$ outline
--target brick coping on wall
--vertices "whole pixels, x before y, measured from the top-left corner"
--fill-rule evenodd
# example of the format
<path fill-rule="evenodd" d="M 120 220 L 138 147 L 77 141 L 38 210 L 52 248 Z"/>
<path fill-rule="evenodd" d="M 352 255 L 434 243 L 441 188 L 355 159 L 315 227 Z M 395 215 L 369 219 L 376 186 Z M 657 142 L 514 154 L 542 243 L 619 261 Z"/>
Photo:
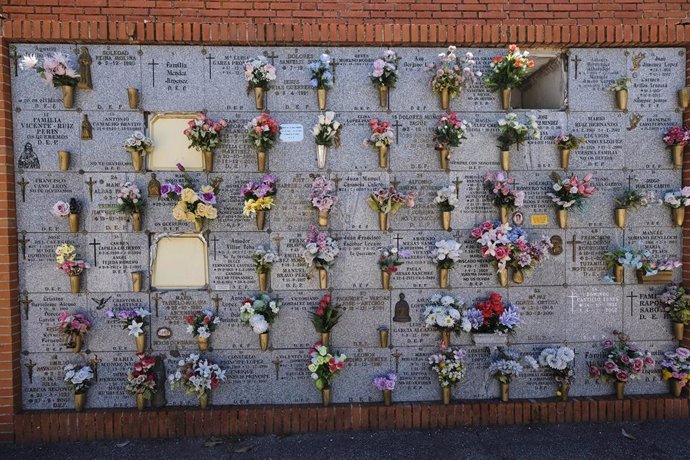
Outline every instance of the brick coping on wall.
<path fill-rule="evenodd" d="M 316 406 L 276 406 L 212 407 L 205 411 L 192 408 L 164 408 L 142 412 L 119 409 L 94 409 L 79 413 L 71 411 L 22 411 L 20 353 L 21 349 L 15 197 L 15 187 L 10 74 L 11 42 L 174 44 L 205 44 L 217 46 L 337 45 L 342 46 L 441 46 L 448 45 L 501 47 L 513 42 L 524 46 L 558 48 L 572 47 L 686 46 L 690 60 L 690 24 L 681 23 L 645 24 L 616 24 L 612 23 L 548 25 L 522 24 L 385 24 L 334 22 L 254 23 L 223 18 L 223 23 L 185 23 L 138 21 L 89 21 L 22 19 L 0 20 L 0 441 L 37 442 L 272 433 L 281 434 L 335 430 L 430 429 L 475 425 L 588 422 L 603 421 L 639 421 L 688 417 L 688 399 L 675 399 L 665 395 L 636 396 L 620 401 L 608 397 L 574 398 L 567 402 L 531 399 L 502 403 L 495 401 L 460 401 L 445 407 L 434 402 L 402 403 L 389 407 L 371 404 L 334 405 L 327 408 Z M 690 216 L 688 212 L 683 237 L 684 282 L 690 282 Z M 690 184 L 690 158 L 686 158 L 683 170 L 683 185 Z M 690 346 L 687 329 L 683 346 Z M 684 120 L 690 123 L 690 111 L 685 111 Z"/>
<path fill-rule="evenodd" d="M 79 413 L 72 411 L 27 411 L 15 416 L 17 442 L 55 442 L 85 440 L 107 440 L 273 434 L 278 435 L 330 431 L 425 429 L 441 429 L 468 426 L 619 421 L 647 421 L 663 419 L 688 419 L 689 400 L 667 396 L 634 396 L 624 399 L 577 397 L 565 402 L 529 399 L 506 402 L 490 401 L 458 401 L 446 406 L 434 402 L 398 403 L 388 407 L 378 404 L 338 404 L 327 407 L 312 405 L 255 406 L 211 406 L 205 410 L 197 408 L 170 408 L 152 409 L 141 412 L 131 409 L 94 409 Z"/>

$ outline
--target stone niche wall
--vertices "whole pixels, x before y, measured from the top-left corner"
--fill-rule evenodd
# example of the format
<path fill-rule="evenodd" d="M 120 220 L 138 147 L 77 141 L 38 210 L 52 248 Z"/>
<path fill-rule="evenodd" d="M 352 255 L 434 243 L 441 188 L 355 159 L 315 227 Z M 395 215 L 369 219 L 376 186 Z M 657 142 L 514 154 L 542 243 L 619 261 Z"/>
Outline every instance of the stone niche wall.
<path fill-rule="evenodd" d="M 212 338 L 211 356 L 228 370 L 228 382 L 212 395 L 213 404 L 316 403 L 321 399 L 306 370 L 307 350 L 317 337 L 306 315 L 322 296 L 317 280 L 307 280 L 298 259 L 309 221 L 317 219 L 306 203 L 312 175 L 317 173 L 314 144 L 309 131 L 318 117 L 315 92 L 308 86 L 307 64 L 325 50 L 320 48 L 258 48 L 90 45 L 94 89 L 77 91 L 75 110 L 64 110 L 60 92 L 45 84 L 32 72 L 13 72 L 13 98 L 22 311 L 22 380 L 24 409 L 72 408 L 72 400 L 62 382 L 62 367 L 69 362 L 96 361 L 98 380 L 89 393 L 89 407 L 129 407 L 135 400 L 124 392 L 125 377 L 134 360 L 135 340 L 103 316 L 103 310 L 145 305 L 153 312 L 147 334 L 151 352 L 165 357 L 170 371 L 179 357 L 196 350 L 195 341 L 185 333 L 184 317 L 197 308 L 217 308 L 223 322 Z M 442 112 L 423 66 L 434 61 L 441 48 L 399 48 L 401 79 L 391 94 L 389 113 L 378 107 L 378 94 L 367 77 L 382 48 L 337 48 L 329 50 L 337 63 L 335 88 L 328 95 L 328 107 L 344 125 L 342 147 L 329 153 L 327 176 L 339 178 L 340 203 L 331 217 L 331 229 L 344 248 L 330 277 L 334 300 L 343 306 L 344 315 L 331 337 L 333 347 L 351 357 L 347 367 L 334 381 L 333 402 L 378 401 L 381 395 L 370 383 L 376 373 L 398 369 L 401 379 L 394 398 L 399 401 L 435 400 L 441 395 L 434 375 L 428 370 L 426 357 L 435 351 L 439 333 L 425 328 L 420 317 L 425 299 L 438 292 L 437 275 L 426 254 L 436 239 L 453 236 L 464 244 L 463 260 L 450 277 L 450 291 L 471 303 L 495 290 L 521 306 L 526 323 L 510 341 L 521 352 L 530 353 L 566 341 L 575 348 L 577 379 L 570 393 L 581 396 L 607 394 L 613 389 L 587 378 L 588 363 L 600 356 L 598 341 L 614 329 L 623 330 L 657 356 L 673 347 L 670 324 L 655 299 L 662 286 L 637 285 L 631 271 L 622 285 L 607 284 L 601 254 L 612 245 L 644 240 L 660 257 L 681 255 L 681 230 L 672 227 L 669 210 L 659 207 L 631 213 L 626 230 L 617 229 L 613 220 L 614 197 L 630 185 L 660 194 L 681 187 L 681 171 L 675 170 L 660 137 L 667 128 L 682 123 L 675 95 L 684 83 L 684 49 L 570 49 L 568 55 L 568 110 L 536 110 L 544 137 L 513 153 L 512 169 L 520 187 L 527 192 L 524 226 L 532 236 L 561 236 L 564 253 L 552 257 L 521 285 L 502 289 L 468 232 L 476 223 L 499 216 L 481 189 L 481 175 L 500 168 L 496 144 L 499 97 L 478 84 L 450 105 L 473 125 L 468 140 L 453 153 L 449 171 L 441 171 L 430 131 Z M 130 179 L 145 192 L 152 172 L 133 173 L 122 141 L 155 113 L 200 111 L 231 121 L 215 159 L 214 174 L 224 178 L 219 204 L 220 218 L 210 225 L 208 259 L 210 283 L 209 290 L 149 291 L 147 274 L 144 293 L 131 293 L 130 271 L 149 271 L 149 244 L 160 232 L 189 232 L 190 226 L 172 219 L 170 202 L 149 198 L 144 214 L 145 232 L 132 233 L 125 217 L 114 210 L 114 191 L 120 183 Z M 256 231 L 254 221 L 242 217 L 238 190 L 245 181 L 260 179 L 254 152 L 244 139 L 243 125 L 257 114 L 252 97 L 246 95 L 242 64 L 263 52 L 273 53 L 278 70 L 278 84 L 268 94 L 267 107 L 280 124 L 302 124 L 305 134 L 301 142 L 279 142 L 269 155 L 269 171 L 280 178 L 276 209 L 270 212 L 266 231 Z M 561 130 L 585 135 L 588 144 L 572 154 L 571 168 L 578 175 L 593 171 L 598 192 L 583 213 L 571 215 L 568 231 L 557 228 L 554 208 L 547 196 L 550 172 L 559 168 L 559 155 L 551 140 Z M 261 353 L 257 336 L 239 321 L 240 300 L 259 289 L 249 256 L 257 244 L 271 245 L 283 258 L 272 272 L 272 290 L 285 304 L 271 332 L 271 349 Z M 394 215 L 390 232 L 379 232 L 376 215 L 366 206 L 366 195 L 395 177 L 403 191 L 418 190 L 417 206 Z M 488 377 L 489 349 L 472 346 L 467 333 L 452 338 L 469 352 L 469 373 L 454 396 L 473 400 L 498 396 L 497 383 Z M 60 310 L 83 311 L 95 323 L 82 356 L 67 351 L 53 328 Z M 71 295 L 66 277 L 55 270 L 53 250 L 59 242 L 72 242 L 93 267 L 86 273 L 80 295 Z M 396 135 L 388 172 L 378 168 L 375 150 L 362 144 L 369 134 L 367 123 L 373 117 L 393 121 Z M 397 241 L 415 254 L 393 278 L 391 292 L 381 289 L 376 263 L 378 247 Z M 451 233 L 443 232 L 432 199 L 437 189 L 459 179 L 461 203 L 453 214 Z M 512 397 L 553 397 L 556 388 L 546 373 L 531 370 L 512 384 Z M 76 196 L 83 204 L 80 234 L 70 234 L 66 220 L 56 220 L 48 213 L 53 202 Z M 613 94 L 604 89 L 621 74 L 633 78 L 628 112 L 615 110 Z M 664 393 L 667 387 L 655 371 L 628 387 L 628 393 Z M 18 54 L 60 51 L 74 55 L 73 46 L 17 44 Z M 392 322 L 394 307 L 401 293 L 410 304 L 411 323 Z M 472 49 L 483 71 L 502 49 Z M 195 405 L 196 401 L 166 387 L 168 405 Z M 56 157 L 58 149 L 72 152 L 71 170 L 60 173 Z M 141 110 L 128 109 L 128 87 L 140 88 Z M 391 329 L 391 348 L 379 348 L 377 327 Z M 84 114 L 93 126 L 93 140 L 79 139 Z M 156 178 L 162 182 L 180 176 L 160 170 Z M 160 328 L 172 330 L 171 338 L 158 338 Z M 192 173 L 199 184 L 206 181 L 205 173 Z"/>

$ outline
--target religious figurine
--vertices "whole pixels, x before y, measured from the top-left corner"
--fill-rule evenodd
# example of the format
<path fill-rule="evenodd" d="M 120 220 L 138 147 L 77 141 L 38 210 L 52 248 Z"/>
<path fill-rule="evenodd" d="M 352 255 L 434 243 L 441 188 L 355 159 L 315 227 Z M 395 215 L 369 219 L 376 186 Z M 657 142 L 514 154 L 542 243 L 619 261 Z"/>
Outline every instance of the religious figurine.
<path fill-rule="evenodd" d="M 36 154 L 33 150 L 33 145 L 29 142 L 27 142 L 24 147 L 24 149 L 20 156 L 18 160 L 18 169 L 40 169 L 40 163 L 38 158 Z"/>
<path fill-rule="evenodd" d="M 405 294 L 401 293 L 399 295 L 399 301 L 395 304 L 394 311 L 394 315 L 393 322 L 410 322 L 411 318 L 409 312 L 409 303 L 405 301 Z"/>
<path fill-rule="evenodd" d="M 81 47 L 81 53 L 78 58 L 80 79 L 77 87 L 81 89 L 93 89 L 91 70 L 92 59 L 90 55 L 87 47 Z"/>
<path fill-rule="evenodd" d="M 84 114 L 81 126 L 81 139 L 84 140 L 92 140 L 92 126 L 88 118 L 88 114 Z"/>
<path fill-rule="evenodd" d="M 156 197 L 160 198 L 161 192 L 160 193 L 161 188 L 161 184 L 160 183 L 156 178 L 156 174 L 152 172 L 151 177 L 151 178 L 148 184 L 148 196 L 149 198 Z"/>
<path fill-rule="evenodd" d="M 151 402 L 151 406 L 156 408 L 165 407 L 167 403 L 165 392 L 165 388 L 167 379 L 167 374 L 162 356 L 156 356 L 156 363 L 153 369 L 155 377 L 157 391 L 152 395 Z"/>

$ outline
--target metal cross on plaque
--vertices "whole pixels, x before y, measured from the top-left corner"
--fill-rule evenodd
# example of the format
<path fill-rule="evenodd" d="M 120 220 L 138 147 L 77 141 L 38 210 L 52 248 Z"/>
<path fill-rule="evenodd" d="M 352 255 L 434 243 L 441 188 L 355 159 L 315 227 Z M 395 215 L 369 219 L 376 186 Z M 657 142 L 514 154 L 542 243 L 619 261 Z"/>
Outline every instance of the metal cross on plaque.
<path fill-rule="evenodd" d="M 275 367 L 275 379 L 278 380 L 279 380 L 280 372 L 280 368 L 283 361 L 278 358 L 277 358 L 272 361 Z"/>
<path fill-rule="evenodd" d="M 572 262 L 576 262 L 577 258 L 576 257 L 577 245 L 578 243 L 582 243 L 582 241 L 578 241 L 576 238 L 576 234 L 573 234 L 573 237 L 570 243 L 572 247 Z"/>
<path fill-rule="evenodd" d="M 640 296 L 633 294 L 633 292 L 630 292 L 628 296 L 625 297 L 630 299 L 630 315 L 633 316 L 634 303 L 634 299 Z"/>
<path fill-rule="evenodd" d="M 152 299 L 154 302 L 154 308 L 156 317 L 159 317 L 159 302 L 161 299 L 160 295 L 157 293 L 152 298 Z"/>
<path fill-rule="evenodd" d="M 575 56 L 572 60 L 574 63 L 574 79 L 576 80 L 578 79 L 579 71 L 579 64 L 582 60 L 579 56 Z"/>
<path fill-rule="evenodd" d="M 151 66 L 152 76 L 152 87 L 156 88 L 155 87 L 155 70 L 156 66 L 161 65 L 154 60 L 156 59 L 152 59 L 152 61 L 147 64 Z"/>
<path fill-rule="evenodd" d="M 30 240 L 26 238 L 26 231 L 21 231 L 20 233 L 21 237 L 17 240 L 20 245 L 22 252 L 22 257 L 25 261 L 26 259 L 26 246 L 27 244 Z"/>
<path fill-rule="evenodd" d="M 400 121 L 396 119 L 394 123 L 392 125 L 395 129 L 395 134 L 396 138 L 395 143 L 396 141 L 396 145 L 399 144 L 399 128 L 403 125 L 399 122 Z"/>
<path fill-rule="evenodd" d="M 34 368 L 37 364 L 32 361 L 30 358 L 28 362 L 24 364 L 28 371 L 28 375 L 29 383 L 33 383 L 33 376 Z"/>
<path fill-rule="evenodd" d="M 215 314 L 217 317 L 219 313 L 220 300 L 221 302 L 222 298 L 217 294 L 211 299 L 214 302 Z"/>
<path fill-rule="evenodd" d="M 459 199 L 460 197 L 460 184 L 462 184 L 464 182 L 459 179 L 459 176 L 456 176 L 455 180 L 453 182 L 455 186 L 456 190 L 456 198 Z"/>
<path fill-rule="evenodd" d="M 30 305 L 34 302 L 29 298 L 28 293 L 28 292 L 26 289 L 22 292 L 23 296 L 23 300 L 22 298 L 21 303 L 23 306 L 25 315 L 25 319 L 28 320 L 29 318 L 29 313 Z"/>
<path fill-rule="evenodd" d="M 27 185 L 31 182 L 27 181 L 26 181 L 24 177 L 22 177 L 18 184 L 20 187 L 22 199 L 22 202 L 25 202 L 25 195 L 26 185 Z"/>
<path fill-rule="evenodd" d="M 395 372 L 398 373 L 399 371 L 399 360 L 402 355 L 402 353 L 397 350 L 395 352 L 391 354 L 394 357 L 395 361 Z"/>
<path fill-rule="evenodd" d="M 87 245 L 93 246 L 94 266 L 96 266 L 98 265 L 97 258 L 98 251 L 97 247 L 101 245 L 101 243 L 97 242 L 97 241 L 94 237 L 93 242 L 92 242 Z"/>
<path fill-rule="evenodd" d="M 276 244 L 276 252 L 279 257 L 281 254 L 281 243 L 284 238 L 280 234 L 276 234 L 273 238 Z"/>
<path fill-rule="evenodd" d="M 94 181 L 92 177 L 89 177 L 89 180 L 85 182 L 89 189 L 89 193 L 90 201 L 93 201 L 93 185 L 97 182 L 95 181 Z"/>

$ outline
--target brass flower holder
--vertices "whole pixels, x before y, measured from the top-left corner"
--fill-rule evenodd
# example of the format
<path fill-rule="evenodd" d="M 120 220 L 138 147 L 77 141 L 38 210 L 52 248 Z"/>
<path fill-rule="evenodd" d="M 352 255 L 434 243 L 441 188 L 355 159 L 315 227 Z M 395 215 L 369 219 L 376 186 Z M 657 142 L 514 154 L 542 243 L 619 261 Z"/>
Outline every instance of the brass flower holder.
<path fill-rule="evenodd" d="M 266 351 L 268 349 L 269 343 L 269 332 L 266 332 L 259 334 L 260 347 L 262 351 Z"/>
<path fill-rule="evenodd" d="M 68 85 L 62 85 L 61 88 L 63 95 L 63 104 L 64 108 L 70 109 L 74 107 L 75 91 L 75 87 Z"/>
<path fill-rule="evenodd" d="M 616 393 L 616 397 L 619 401 L 620 400 L 624 399 L 625 393 L 625 388 L 626 382 L 616 381 L 615 383 Z"/>
<path fill-rule="evenodd" d="M 137 353 L 144 353 L 145 350 L 146 338 L 144 333 L 139 334 L 141 335 L 136 336 L 136 343 Z"/>
<path fill-rule="evenodd" d="M 75 213 L 69 213 L 68 217 L 69 221 L 70 232 L 75 233 L 79 232 L 79 215 Z"/>
<path fill-rule="evenodd" d="M 500 153 L 500 159 L 501 167 L 505 172 L 509 172 L 510 170 L 511 155 L 509 150 L 502 150 Z"/>
<path fill-rule="evenodd" d="M 441 387 L 442 393 L 442 399 L 443 405 L 449 405 L 451 400 L 451 388 L 449 387 Z"/>
<path fill-rule="evenodd" d="M 509 89 L 501 89 L 501 95 L 502 109 L 505 111 L 509 111 L 511 107 L 511 104 L 512 90 L 508 88 Z"/>
<path fill-rule="evenodd" d="M 513 274 L 512 279 L 515 284 L 523 284 L 524 282 L 524 274 L 522 270 L 515 270 Z"/>
<path fill-rule="evenodd" d="M 143 167 L 144 159 L 141 153 L 136 151 L 131 151 L 130 153 L 133 170 L 136 172 L 140 172 L 141 171 Z"/>
<path fill-rule="evenodd" d="M 213 171 L 213 169 L 214 155 L 212 150 L 204 150 L 203 153 L 204 162 L 204 166 L 203 171 L 209 173 Z"/>
<path fill-rule="evenodd" d="M 127 88 L 128 101 L 130 109 L 137 109 L 139 105 L 139 90 L 136 88 Z"/>
<path fill-rule="evenodd" d="M 508 383 L 500 382 L 501 394 L 501 401 L 504 402 L 508 402 L 510 398 L 510 384 Z"/>
<path fill-rule="evenodd" d="M 683 340 L 684 336 L 685 324 L 681 322 L 673 322 L 673 329 L 674 339 L 678 341 L 679 341 Z"/>
<path fill-rule="evenodd" d="M 382 288 L 385 290 L 390 290 L 390 285 L 391 275 L 390 273 L 385 271 L 381 271 L 381 278 Z"/>
<path fill-rule="evenodd" d="M 626 225 L 627 209 L 625 208 L 616 208 L 615 211 L 615 222 L 618 227 L 622 229 L 624 229 Z"/>
<path fill-rule="evenodd" d="M 450 230 L 451 218 L 451 212 L 449 211 L 442 211 L 441 213 L 442 229 L 446 231 Z"/>
<path fill-rule="evenodd" d="M 508 223 L 510 209 L 506 206 L 501 206 L 500 209 L 500 217 L 502 224 L 504 224 Z"/>
<path fill-rule="evenodd" d="M 672 209 L 673 222 L 673 226 L 675 227 L 682 226 L 685 218 L 685 208 L 681 206 L 681 207 Z"/>
<path fill-rule="evenodd" d="M 392 390 L 382 390 L 383 396 L 384 406 L 391 406 L 392 404 Z"/>
<path fill-rule="evenodd" d="M 389 227 L 389 214 L 387 213 L 379 212 L 379 227 L 381 231 L 387 231 Z"/>
<path fill-rule="evenodd" d="M 142 217 L 140 212 L 139 212 L 134 211 L 131 216 L 132 218 L 132 229 L 134 232 L 138 232 L 142 231 Z"/>
<path fill-rule="evenodd" d="M 209 338 L 204 338 L 199 336 L 198 338 L 197 336 L 197 341 L 198 349 L 201 351 L 207 351 L 209 348 Z"/>
<path fill-rule="evenodd" d="M 386 327 L 381 327 L 378 329 L 380 349 L 381 348 L 388 348 L 389 344 L 389 331 Z"/>
<path fill-rule="evenodd" d="M 690 87 L 686 87 L 679 90 L 678 94 L 679 104 L 682 109 L 687 109 L 690 105 Z"/>
<path fill-rule="evenodd" d="M 387 108 L 388 106 L 389 89 L 388 86 L 384 85 L 379 85 L 379 99 L 380 107 L 383 108 Z"/>
<path fill-rule="evenodd" d="M 257 168 L 259 172 L 265 172 L 266 166 L 266 159 L 267 155 L 266 152 L 260 151 L 258 152 L 257 153 L 257 163 L 258 167 Z"/>
<path fill-rule="evenodd" d="M 140 412 L 141 411 L 145 410 L 146 404 L 146 400 L 144 394 L 140 393 L 136 393 L 136 402 L 137 408 Z"/>
<path fill-rule="evenodd" d="M 677 169 L 683 167 L 684 146 L 680 144 L 676 144 L 671 146 L 672 155 L 673 161 L 673 169 Z"/>
<path fill-rule="evenodd" d="M 441 332 L 441 340 L 443 344 L 444 347 L 449 348 L 450 346 L 450 330 L 444 328 Z"/>
<path fill-rule="evenodd" d="M 81 412 L 84 410 L 86 402 L 86 393 L 81 393 L 83 394 L 76 394 L 74 395 L 74 399 L 75 411 L 77 412 Z"/>
<path fill-rule="evenodd" d="M 131 273 L 132 281 L 132 288 L 133 292 L 141 292 L 142 288 L 143 280 L 143 273 L 138 271 L 136 271 Z"/>
<path fill-rule="evenodd" d="M 200 409 L 207 409 L 208 405 L 208 394 L 203 394 L 205 395 L 199 396 Z"/>
<path fill-rule="evenodd" d="M 449 168 L 450 154 L 450 149 L 448 148 L 440 148 L 438 149 L 439 153 L 440 165 L 441 169 L 446 170 L 450 169 Z"/>
<path fill-rule="evenodd" d="M 561 149 L 560 152 L 561 164 L 561 168 L 565 170 L 567 170 L 569 167 L 570 153 L 570 149 Z"/>
<path fill-rule="evenodd" d="M 71 335 L 70 340 L 70 345 L 73 345 L 72 350 L 72 352 L 76 354 L 77 353 L 81 352 L 83 345 L 84 342 L 82 334 L 76 333 Z"/>
<path fill-rule="evenodd" d="M 624 278 L 624 266 L 620 264 L 615 264 L 614 269 L 614 282 L 618 283 L 623 282 Z"/>
<path fill-rule="evenodd" d="M 58 162 L 60 171 L 66 171 L 69 169 L 70 161 L 70 156 L 71 158 L 70 152 L 66 151 L 58 151 Z"/>
<path fill-rule="evenodd" d="M 330 405 L 331 395 L 331 391 L 330 387 L 325 387 L 321 390 L 322 398 L 322 404 L 325 408 L 326 407 Z"/>
<path fill-rule="evenodd" d="M 319 226 L 323 227 L 327 227 L 329 222 L 329 211 L 327 210 L 321 210 L 319 211 L 318 220 Z"/>
<path fill-rule="evenodd" d="M 628 93 L 627 89 L 624 89 L 616 91 L 616 102 L 618 109 L 623 111 L 627 111 L 628 105 Z"/>
<path fill-rule="evenodd" d="M 328 146 L 324 145 L 317 145 L 317 166 L 320 170 L 325 168 L 328 150 Z"/>
<path fill-rule="evenodd" d="M 676 379 L 670 379 L 671 392 L 673 396 L 677 398 L 681 396 L 682 390 L 683 387 L 680 384 L 680 380 Z"/>
<path fill-rule="evenodd" d="M 259 290 L 262 291 L 267 291 L 268 287 L 268 277 L 269 273 L 268 272 L 264 272 L 262 273 L 258 273 L 258 278 Z"/>
<path fill-rule="evenodd" d="M 265 106 L 265 93 L 264 88 L 260 87 L 255 87 L 254 89 L 255 101 L 255 106 L 257 110 L 264 110 Z"/>
<path fill-rule="evenodd" d="M 564 209 L 558 209 L 557 212 L 557 216 L 558 220 L 559 228 L 563 229 L 567 229 L 568 219 L 568 210 Z"/>
<path fill-rule="evenodd" d="M 563 402 L 565 402 L 568 400 L 569 394 L 570 385 L 563 383 L 559 388 L 558 392 L 559 394 L 557 395 L 559 400 Z"/>
<path fill-rule="evenodd" d="M 260 210 L 256 212 L 256 224 L 257 230 L 261 231 L 264 230 L 266 215 L 266 211 Z"/>
<path fill-rule="evenodd" d="M 498 272 L 498 277 L 499 283 L 501 287 L 507 287 L 508 283 L 508 273 L 505 269 Z"/>
<path fill-rule="evenodd" d="M 441 91 L 440 95 L 440 99 L 441 109 L 444 110 L 448 110 L 449 106 L 449 101 L 450 97 L 449 96 L 449 92 L 448 88 L 443 88 Z"/>
<path fill-rule="evenodd" d="M 321 344 L 326 347 L 329 347 L 330 345 L 330 332 L 322 332 L 320 333 L 321 339 Z"/>
<path fill-rule="evenodd" d="M 449 277 L 449 269 L 445 268 L 439 268 L 439 286 L 442 290 L 448 287 Z"/>
<path fill-rule="evenodd" d="M 320 268 L 319 271 L 319 283 L 320 289 L 327 289 L 328 287 L 328 272 L 326 269 Z"/>
<path fill-rule="evenodd" d="M 325 110 L 326 108 L 327 96 L 327 90 L 324 88 L 318 88 L 317 91 L 317 95 L 318 105 L 320 110 Z"/>
<path fill-rule="evenodd" d="M 379 167 L 382 168 L 387 168 L 388 166 L 388 160 L 389 146 L 385 145 L 383 145 L 378 147 Z"/>
<path fill-rule="evenodd" d="M 80 290 L 80 275 L 69 275 L 70 286 L 70 290 L 72 294 L 78 294 Z"/>

